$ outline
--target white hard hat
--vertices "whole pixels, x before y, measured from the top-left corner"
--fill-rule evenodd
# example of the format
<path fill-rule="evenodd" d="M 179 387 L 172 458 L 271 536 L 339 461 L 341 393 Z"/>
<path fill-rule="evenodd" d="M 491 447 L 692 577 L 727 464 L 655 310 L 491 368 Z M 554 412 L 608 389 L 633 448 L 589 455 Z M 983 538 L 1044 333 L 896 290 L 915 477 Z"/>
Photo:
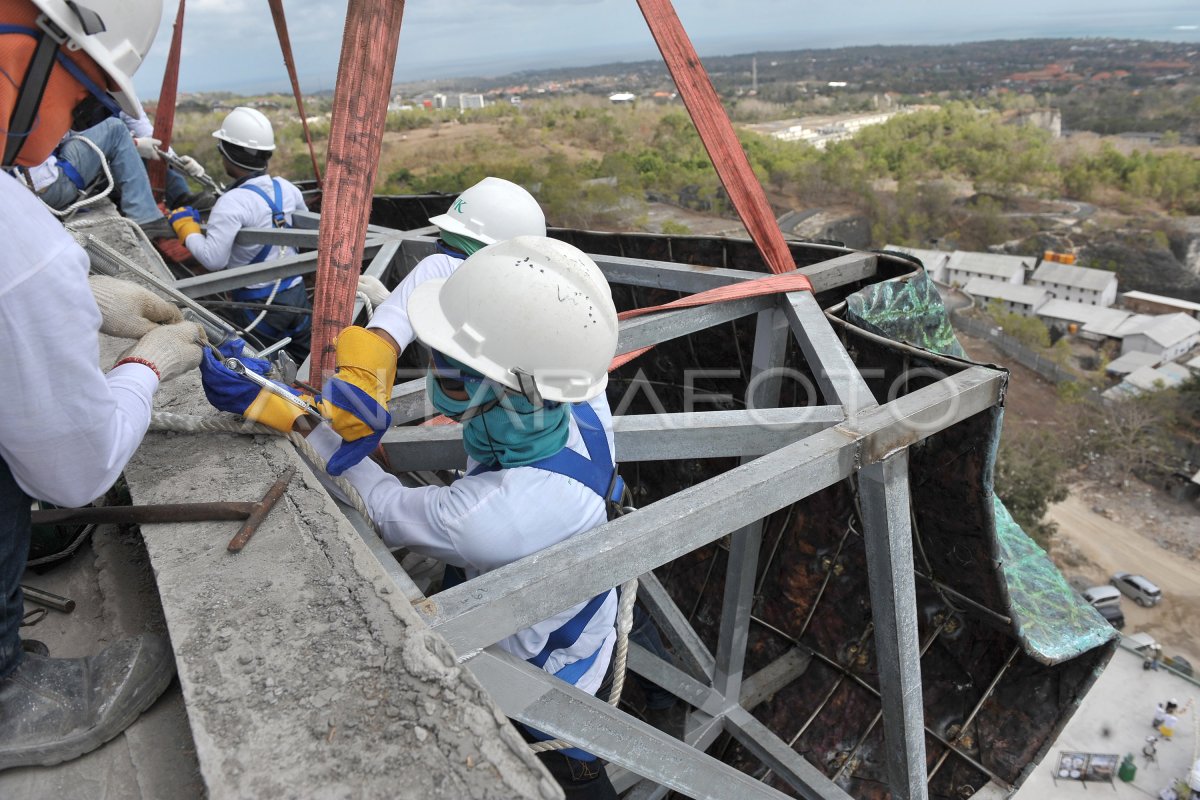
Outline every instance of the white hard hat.
<path fill-rule="evenodd" d="M 528 376 L 543 399 L 556 402 L 580 402 L 599 395 L 607 385 L 607 370 L 617 347 L 618 321 L 608 284 L 593 260 L 577 248 L 557 240 L 535 236 L 520 236 L 483 248 L 466 259 L 447 279 L 432 279 L 420 284 L 408 300 L 408 315 L 417 337 L 426 345 L 509 388 L 529 396 Z"/>
<path fill-rule="evenodd" d="M 534 197 L 521 186 L 505 179 L 494 177 L 488 177 L 461 193 L 446 213 L 432 217 L 429 221 L 443 230 L 491 244 L 521 235 L 546 236 L 546 226 L 544 214 Z"/>
<path fill-rule="evenodd" d="M 162 0 L 33 0 L 33 4 L 67 35 L 69 48 L 82 50 L 102 69 L 115 88 L 109 90 L 112 97 L 127 114 L 138 116 L 140 109 L 132 78 L 155 39 L 162 13 Z"/>
<path fill-rule="evenodd" d="M 240 106 L 233 109 L 225 118 L 220 128 L 211 135 L 215 138 L 251 150 L 271 151 L 275 149 L 273 128 L 269 119 L 259 111 L 248 107 Z"/>

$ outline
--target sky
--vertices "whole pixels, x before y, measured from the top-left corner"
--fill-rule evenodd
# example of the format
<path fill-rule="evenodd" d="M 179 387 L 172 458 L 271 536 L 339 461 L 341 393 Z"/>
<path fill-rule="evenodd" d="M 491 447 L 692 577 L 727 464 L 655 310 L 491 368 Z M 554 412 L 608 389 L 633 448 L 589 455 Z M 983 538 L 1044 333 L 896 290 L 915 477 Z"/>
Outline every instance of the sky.
<path fill-rule="evenodd" d="M 881 44 L 931 44 L 1014 38 L 1097 36 L 1200 42 L 1200 1 L 1184 0 L 1052 0 L 859 0 L 848 6 L 808 0 L 675 0 L 674 6 L 701 57 L 762 51 Z M 396 82 L 436 78 L 503 75 L 517 70 L 653 59 L 659 56 L 635 0 L 410 0 L 406 4 L 397 57 Z M 190 0 L 186 5 L 179 91 L 227 90 L 248 93 L 287 88 L 287 79 L 266 0 Z M 331 90 L 336 75 L 346 4 L 327 0 L 285 0 L 284 7 L 303 91 Z M 135 79 L 140 94 L 148 99 L 158 95 L 178 0 L 165 0 L 164 16 L 155 44 Z"/>

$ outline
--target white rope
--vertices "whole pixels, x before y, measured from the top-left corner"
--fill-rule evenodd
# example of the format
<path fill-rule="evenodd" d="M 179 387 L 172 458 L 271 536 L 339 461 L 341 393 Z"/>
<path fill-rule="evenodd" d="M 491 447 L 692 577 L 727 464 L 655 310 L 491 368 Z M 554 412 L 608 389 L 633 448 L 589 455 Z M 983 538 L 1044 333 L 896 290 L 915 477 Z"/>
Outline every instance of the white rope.
<path fill-rule="evenodd" d="M 80 140 L 94 151 L 98 157 L 107 185 L 103 191 L 91 196 L 84 194 L 84 196 L 61 211 L 46 204 L 51 213 L 61 218 L 69 217 L 81 208 L 94 203 L 108 196 L 114 188 L 113 178 L 106 158 L 102 150 L 93 142 L 85 136 L 72 136 L 69 140 Z"/>
<path fill-rule="evenodd" d="M 248 333 L 254 329 L 264 318 L 268 312 L 269 308 L 264 308 L 247 326 L 242 329 L 243 333 Z M 270 306 L 274 299 L 280 286 L 282 279 L 275 280 L 270 293 L 264 302 L 264 306 Z"/>
<path fill-rule="evenodd" d="M 152 414 L 150 430 L 190 433 L 238 433 L 250 435 L 262 434 L 281 436 L 286 435 L 267 426 L 245 420 L 239 421 L 232 417 L 200 417 L 157 411 Z M 612 656 L 613 670 L 612 686 L 607 703 L 614 707 L 618 706 L 625 682 L 628 652 L 628 640 L 632 626 L 633 610 L 639 581 L 636 577 L 620 585 L 616 625 L 617 636 Z M 327 476 L 343 492 L 350 504 L 382 539 L 381 533 L 374 522 L 361 496 L 349 481 L 341 477 Z M 311 463 L 323 467 L 327 464 L 301 434 L 292 432 L 285 436 Z M 534 753 L 571 748 L 576 746 L 561 739 L 556 739 L 529 745 Z"/>
<path fill-rule="evenodd" d="M 356 292 L 356 297 L 362 301 L 367 320 L 369 321 L 373 318 L 374 305 L 366 293 L 362 291 Z"/>
<path fill-rule="evenodd" d="M 237 433 L 249 435 L 265 434 L 286 437 L 309 462 L 325 469 L 326 462 L 301 434 L 294 432 L 284 434 L 270 427 L 245 420 L 239 421 L 232 416 L 212 417 L 201 417 L 156 411 L 152 414 L 150 430 L 190 433 Z M 382 536 L 372 519 L 365 503 L 355 487 L 344 477 L 326 476 L 346 497 L 349 503 L 367 522 L 378 535 Z"/>

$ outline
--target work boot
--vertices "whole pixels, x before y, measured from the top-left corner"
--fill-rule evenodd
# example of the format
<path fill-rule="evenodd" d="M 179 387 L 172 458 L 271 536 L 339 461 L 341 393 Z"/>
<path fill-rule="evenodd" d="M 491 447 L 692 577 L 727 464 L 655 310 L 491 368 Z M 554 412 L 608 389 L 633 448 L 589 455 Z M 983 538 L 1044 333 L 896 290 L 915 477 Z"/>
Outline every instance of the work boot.
<path fill-rule="evenodd" d="M 113 644 L 96 656 L 71 659 L 50 658 L 26 653 L 19 667 L 8 677 L 0 681 L 0 770 L 22 766 L 51 765 L 76 758 L 94 749 L 123 731 L 162 694 L 175 673 L 175 662 L 166 636 L 146 634 Z"/>
<path fill-rule="evenodd" d="M 160 217 L 150 221 L 137 223 L 147 237 L 151 240 L 162 238 L 169 238 L 174 239 L 175 235 L 174 231 L 166 217 Z"/>

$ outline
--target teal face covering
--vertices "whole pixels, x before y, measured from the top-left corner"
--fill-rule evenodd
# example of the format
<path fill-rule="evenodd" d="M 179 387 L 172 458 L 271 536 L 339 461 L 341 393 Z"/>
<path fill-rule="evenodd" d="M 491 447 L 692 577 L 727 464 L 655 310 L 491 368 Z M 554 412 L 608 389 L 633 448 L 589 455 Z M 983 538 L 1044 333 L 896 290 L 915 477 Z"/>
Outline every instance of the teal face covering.
<path fill-rule="evenodd" d="M 470 237 L 456 234 L 440 229 L 440 238 L 448 245 L 468 256 L 469 256 L 486 246 L 483 242 Z"/>
<path fill-rule="evenodd" d="M 440 362 L 458 373 L 453 377 L 462 381 L 469 399 L 460 400 L 449 397 L 445 392 L 433 368 L 427 372 L 427 391 L 434 408 L 452 419 L 460 419 L 470 408 L 493 404 L 491 408 L 468 418 L 463 424 L 463 440 L 466 451 L 475 460 L 486 465 L 508 468 L 528 465 L 554 454 L 565 446 L 569 433 L 569 408 L 564 404 L 546 402 L 539 408 L 523 397 L 508 393 L 502 386 L 486 379 L 439 353 L 435 355 L 435 363 Z"/>

